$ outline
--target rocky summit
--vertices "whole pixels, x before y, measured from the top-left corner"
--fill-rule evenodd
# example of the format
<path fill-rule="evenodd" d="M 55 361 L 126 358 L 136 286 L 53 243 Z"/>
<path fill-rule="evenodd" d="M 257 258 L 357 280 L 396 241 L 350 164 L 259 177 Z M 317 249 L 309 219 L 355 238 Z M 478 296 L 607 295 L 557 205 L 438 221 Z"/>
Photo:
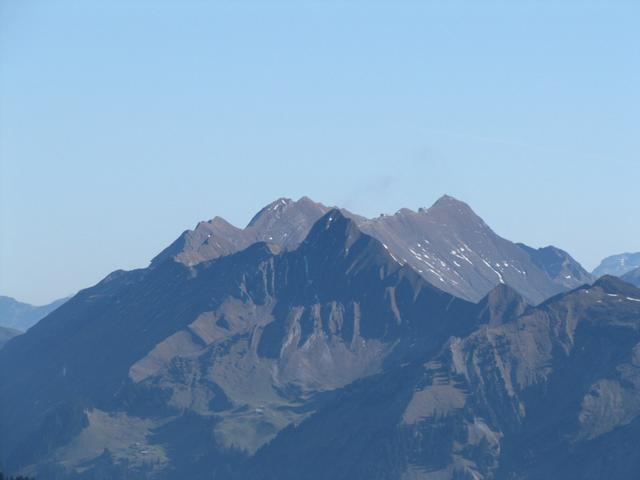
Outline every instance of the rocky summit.
<path fill-rule="evenodd" d="M 96 285 L 81 291 L 27 331 L 8 340 L 0 352 L 0 465 L 8 473 L 31 475 L 43 480 L 148 479 L 451 479 L 633 478 L 640 469 L 640 457 L 633 451 L 640 438 L 640 289 L 611 275 L 594 280 L 569 254 L 556 247 L 533 248 L 501 238 L 466 204 L 446 195 L 431 207 L 369 219 L 307 199 L 279 199 L 262 209 L 244 229 L 217 217 L 186 232 L 153 259 L 148 268 L 113 272 Z"/>

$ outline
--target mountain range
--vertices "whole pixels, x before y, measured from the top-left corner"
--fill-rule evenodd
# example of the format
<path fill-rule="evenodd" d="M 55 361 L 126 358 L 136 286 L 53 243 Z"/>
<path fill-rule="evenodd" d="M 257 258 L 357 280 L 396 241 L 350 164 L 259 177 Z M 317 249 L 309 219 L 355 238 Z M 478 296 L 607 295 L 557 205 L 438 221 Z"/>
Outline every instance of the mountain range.
<path fill-rule="evenodd" d="M 507 283 L 517 290 L 531 303 L 538 303 L 555 294 L 591 281 L 592 276 L 564 251 L 554 247 L 534 249 L 523 244 L 515 244 L 497 235 L 465 203 L 445 195 L 431 207 L 417 210 L 402 209 L 394 214 L 368 219 L 341 209 L 342 215 L 353 220 L 361 231 L 380 241 L 396 261 L 410 266 L 424 278 L 439 288 L 461 298 L 478 301 L 499 283 Z M 288 250 L 295 249 L 306 236 L 314 223 L 329 211 L 329 207 L 303 197 L 297 201 L 281 198 L 261 209 L 243 230 L 238 228 L 219 217 L 198 224 L 194 230 L 185 231 L 179 238 L 152 260 L 151 265 L 155 266 L 168 259 L 190 266 L 237 252 L 260 240 Z"/>
<path fill-rule="evenodd" d="M 468 479 L 628 478 L 640 468 L 633 446 L 640 436 L 640 353 L 640 289 L 608 275 L 596 280 L 565 252 L 555 247 L 536 249 L 498 237 L 465 203 L 445 195 L 431 207 L 369 219 L 310 201 L 281 199 L 265 207 L 242 230 L 217 217 L 186 232 L 153 259 L 148 268 L 114 272 L 96 285 L 81 291 L 0 351 L 0 463 L 7 471 L 35 475 L 42 479 L 154 478 L 251 479 Z"/>

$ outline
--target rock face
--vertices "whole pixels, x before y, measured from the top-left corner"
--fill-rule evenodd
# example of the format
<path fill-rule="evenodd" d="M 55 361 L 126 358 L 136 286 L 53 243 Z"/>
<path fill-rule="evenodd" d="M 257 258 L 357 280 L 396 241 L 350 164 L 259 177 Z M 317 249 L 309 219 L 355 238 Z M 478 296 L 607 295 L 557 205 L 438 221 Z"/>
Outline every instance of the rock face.
<path fill-rule="evenodd" d="M 630 271 L 624 274 L 621 278 L 625 281 L 634 285 L 638 287 L 640 287 L 640 268 L 636 268 L 636 269 Z"/>
<path fill-rule="evenodd" d="M 41 306 L 34 306 L 26 303 L 20 302 L 10 297 L 0 296 L 0 326 L 21 331 L 25 331 L 29 328 L 65 302 L 67 298 L 57 300 L 49 304 Z"/>
<path fill-rule="evenodd" d="M 592 273 L 596 278 L 605 275 L 621 276 L 630 271 L 640 267 L 640 252 L 635 253 L 625 253 L 611 256 L 604 259 L 596 269 Z"/>
<path fill-rule="evenodd" d="M 589 478 L 590 468 L 617 478 L 637 467 L 625 448 L 640 433 L 635 426 L 640 407 L 635 373 L 640 339 L 640 290 L 611 276 L 531 306 L 531 298 L 544 299 L 567 287 L 557 280 L 574 265 L 561 251 L 553 252 L 552 259 L 498 237 L 463 203 L 446 196 L 429 209 L 370 220 L 305 200 L 279 200 L 262 210 L 243 231 L 216 219 L 185 233 L 144 269 L 114 272 L 93 287 L 84 290 L 0 350 L 0 463 L 8 472 L 35 475 L 40 479 L 245 479 L 548 478 L 555 469 L 564 469 L 562 478 Z M 593 454 L 603 444 L 611 453 L 605 460 Z"/>

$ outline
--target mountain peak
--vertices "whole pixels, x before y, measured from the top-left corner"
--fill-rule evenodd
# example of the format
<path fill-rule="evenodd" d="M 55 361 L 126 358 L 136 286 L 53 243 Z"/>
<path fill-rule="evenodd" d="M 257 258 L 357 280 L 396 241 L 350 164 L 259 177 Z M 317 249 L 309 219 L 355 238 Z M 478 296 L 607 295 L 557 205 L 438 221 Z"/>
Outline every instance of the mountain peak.
<path fill-rule="evenodd" d="M 318 241 L 322 237 L 332 237 L 339 241 L 346 241 L 350 239 L 352 243 L 355 238 L 360 236 L 361 232 L 354 221 L 346 216 L 336 207 L 330 210 L 313 225 L 307 237 L 303 243 L 307 244 Z M 349 245 L 344 246 L 348 248 Z"/>
<path fill-rule="evenodd" d="M 316 202 L 305 196 L 295 201 L 287 197 L 282 197 L 270 203 L 259 211 L 251 220 L 247 226 L 247 230 L 252 228 L 259 229 L 268 228 L 275 222 L 284 217 L 287 217 L 286 223 L 295 223 L 303 219 L 310 218 L 314 221 L 329 210 L 325 205 Z"/>
<path fill-rule="evenodd" d="M 423 209 L 422 213 L 430 216 L 452 218 L 462 218 L 467 222 L 470 221 L 485 223 L 473 210 L 468 204 L 449 195 L 442 195 L 429 209 Z"/>
<path fill-rule="evenodd" d="M 455 207 L 464 207 L 471 208 L 464 202 L 459 200 L 454 197 L 447 194 L 444 194 L 439 198 L 435 201 L 431 208 Z"/>
<path fill-rule="evenodd" d="M 351 219 L 338 209 L 334 208 L 325 214 L 321 219 L 316 222 L 300 247 L 303 255 L 313 257 L 319 260 L 320 267 L 326 269 L 334 261 L 340 262 L 345 261 L 351 266 L 358 265 L 358 268 L 375 265 L 387 267 L 387 273 L 405 265 L 389 249 L 386 245 L 375 238 L 362 231 L 355 220 Z"/>
<path fill-rule="evenodd" d="M 265 206 L 257 213 L 253 217 L 248 224 L 247 227 L 251 227 L 256 225 L 265 215 L 272 215 L 277 214 L 291 205 L 291 204 L 296 203 L 291 198 L 281 197 Z"/>
<path fill-rule="evenodd" d="M 313 201 L 312 199 L 307 196 L 302 196 L 295 202 L 296 204 L 305 205 L 321 205 L 321 203 Z"/>
<path fill-rule="evenodd" d="M 483 308 L 480 316 L 484 323 L 491 325 L 497 325 L 516 318 L 524 312 L 528 305 L 524 298 L 513 288 L 505 284 L 500 284 L 495 287 L 481 300 L 480 304 Z"/>
<path fill-rule="evenodd" d="M 434 202 L 434 205 L 440 202 L 459 202 L 459 200 L 452 196 L 447 194 L 444 194 L 435 201 L 437 202 Z"/>

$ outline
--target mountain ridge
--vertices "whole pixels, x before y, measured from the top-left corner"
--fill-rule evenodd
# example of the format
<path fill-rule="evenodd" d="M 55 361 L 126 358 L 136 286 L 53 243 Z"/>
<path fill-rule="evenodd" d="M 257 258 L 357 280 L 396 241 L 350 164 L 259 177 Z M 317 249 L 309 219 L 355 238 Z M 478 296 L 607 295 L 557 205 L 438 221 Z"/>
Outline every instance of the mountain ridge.
<path fill-rule="evenodd" d="M 287 198 L 280 198 L 261 209 L 250 221 L 244 229 L 236 227 L 219 216 L 207 222 L 199 222 L 194 230 L 186 230 L 174 242 L 152 259 L 151 266 L 156 265 L 170 258 L 190 266 L 200 262 L 237 252 L 259 241 L 270 241 L 292 249 L 302 240 L 313 223 L 326 213 L 328 208 L 312 201 L 307 197 L 302 197 L 297 202 Z"/>
<path fill-rule="evenodd" d="M 382 242 L 399 261 L 408 264 L 432 284 L 456 296 L 477 302 L 496 285 L 506 281 L 526 297 L 529 303 L 538 303 L 559 292 L 569 290 L 592 280 L 588 273 L 565 252 L 552 246 L 536 250 L 521 244 L 515 244 L 495 234 L 469 205 L 445 194 L 429 208 L 421 208 L 416 211 L 405 208 L 391 215 L 382 215 L 371 220 L 340 208 L 342 214 L 354 220 L 362 231 Z M 152 267 L 170 258 L 190 266 L 201 262 L 236 252 L 259 240 L 277 244 L 286 249 L 296 248 L 319 218 L 331 209 L 304 196 L 297 201 L 281 198 L 262 208 L 252 219 L 244 229 L 240 229 L 217 217 L 208 222 L 200 222 L 193 231 L 188 230 L 152 260 Z"/>

